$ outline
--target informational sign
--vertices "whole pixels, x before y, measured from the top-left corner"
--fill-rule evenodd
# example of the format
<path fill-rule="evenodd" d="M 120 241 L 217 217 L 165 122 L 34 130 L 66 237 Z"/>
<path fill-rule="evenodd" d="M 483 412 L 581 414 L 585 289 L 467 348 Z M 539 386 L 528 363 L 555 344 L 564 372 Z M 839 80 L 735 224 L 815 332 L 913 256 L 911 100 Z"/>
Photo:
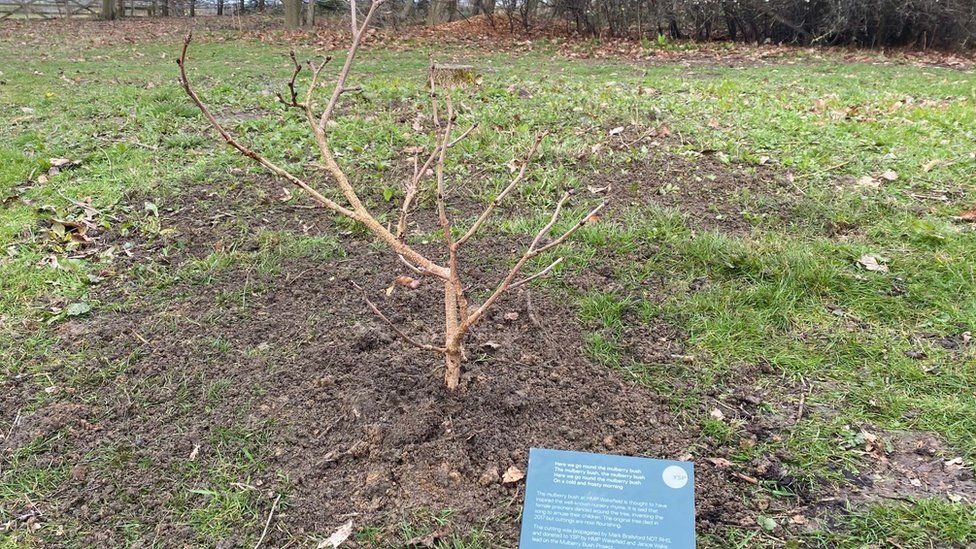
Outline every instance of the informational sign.
<path fill-rule="evenodd" d="M 694 472 L 693 463 L 653 459 L 533 448 L 530 452 L 519 549 L 560 548 L 564 547 L 609 549 L 626 548 L 659 549 L 693 549 L 695 545 L 694 518 Z"/>

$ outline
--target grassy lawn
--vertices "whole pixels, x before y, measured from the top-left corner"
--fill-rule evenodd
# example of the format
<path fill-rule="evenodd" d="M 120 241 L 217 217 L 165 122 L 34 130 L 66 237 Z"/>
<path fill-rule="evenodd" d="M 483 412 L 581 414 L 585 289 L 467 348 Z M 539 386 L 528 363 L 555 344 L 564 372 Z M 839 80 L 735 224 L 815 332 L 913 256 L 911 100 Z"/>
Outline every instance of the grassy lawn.
<path fill-rule="evenodd" d="M 529 51 L 503 52 L 451 47 L 437 57 L 473 63 L 483 70 L 483 84 L 461 100 L 461 124 L 481 125 L 450 159 L 455 182 L 476 181 L 469 194 L 486 203 L 507 182 L 510 163 L 543 128 L 551 132 L 538 163 L 511 203 L 519 206 L 485 237 L 503 238 L 535 231 L 562 188 L 577 188 L 584 197 L 573 211 L 585 212 L 590 187 L 619 181 L 610 192 L 624 195 L 599 222 L 582 230 L 556 275 L 536 284 L 538 290 L 578 311 L 586 355 L 649 391 L 667 396 L 671 412 L 696 431 L 696 462 L 718 455 L 746 473 L 772 455 L 789 482 L 761 478 L 728 497 L 744 498 L 756 519 L 702 535 L 703 546 L 969 546 L 976 543 L 974 495 L 919 490 L 899 497 L 862 487 L 864 477 L 883 485 L 892 464 L 923 434 L 938 439 L 938 455 L 972 475 L 976 452 L 976 251 L 974 226 L 953 218 L 976 204 L 976 74 L 971 70 L 878 63 L 852 63 L 803 53 L 766 63 L 642 63 L 566 60 L 543 42 Z M 274 285 L 289 257 L 338 262 L 345 252 L 332 234 L 261 233 L 256 251 L 239 246 L 250 237 L 247 219 L 232 219 L 225 247 L 191 260 L 165 261 L 169 254 L 182 259 L 181 228 L 163 220 L 204 189 L 209 201 L 279 199 L 281 186 L 216 141 L 177 84 L 174 39 L 78 50 L 53 38 L 41 55 L 29 54 L 13 38 L 0 41 L 0 388 L 0 435 L 16 431 L 20 416 L 82 399 L 90 387 L 118 386 L 138 356 L 95 363 L 96 348 L 65 346 L 63 332 L 74 320 L 96 321 L 130 304 L 108 300 L 117 276 L 126 273 L 152 295 L 185 279 L 205 287 L 220 270 L 244 265 Z M 366 49 L 353 79 L 364 91 L 347 97 L 333 133 L 343 163 L 375 205 L 397 202 L 404 147 L 432 142 L 411 125 L 425 107 L 425 48 L 376 48 Z M 274 100 L 290 75 L 286 47 L 220 34 L 200 37 L 191 50 L 191 73 L 201 94 L 240 136 L 278 163 L 310 174 L 312 147 L 304 122 Z M 211 458 L 168 470 L 169 482 L 133 489 L 170 491 L 166 520 L 184 525 L 202 546 L 233 536 L 241 543 L 256 543 L 271 503 L 250 479 L 266 473 L 277 427 L 240 416 L 222 425 Z M 75 515 L 55 514 L 33 522 L 18 518 L 25 510 L 54 500 L 79 471 L 51 450 L 71 443 L 63 425 L 0 454 L 0 529 L 0 547 L 82 543 L 91 528 Z M 50 221 L 85 216 L 115 238 L 90 254 L 66 233 L 49 230 Z M 155 524 L 144 524 L 135 502 L 110 519 L 127 542 L 152 543 Z M 633 353 L 633 346 L 662 326 L 680 338 L 680 358 Z M 401 526 L 403 540 L 421 537 L 452 521 L 450 509 L 415 517 Z M 133 460 L 130 439 L 87 458 L 89 469 L 116 467 Z M 494 547 L 489 526 L 442 541 L 444 547 Z M 217 406 L 237 389 L 221 379 L 208 379 L 205 398 Z M 745 416 L 734 403 L 743 395 L 762 395 L 761 413 Z M 391 525 L 361 525 L 356 540 L 381 547 L 375 531 Z M 304 544 L 331 534 L 330 524 L 293 536 Z M 200 354 L 238 352 L 216 336 Z M 44 181 L 55 157 L 78 162 Z M 153 403 L 152 388 L 136 387 L 125 398 Z M 282 471 L 277 486 L 287 509 L 291 482 Z M 593 271 L 606 272 L 602 286 L 578 282 Z M 726 195 L 700 194 L 719 182 L 734 189 Z M 129 258 L 131 240 L 156 243 Z M 222 296 L 230 305 L 249 298 L 244 292 Z M 870 271 L 861 262 L 868 255 L 884 267 Z"/>

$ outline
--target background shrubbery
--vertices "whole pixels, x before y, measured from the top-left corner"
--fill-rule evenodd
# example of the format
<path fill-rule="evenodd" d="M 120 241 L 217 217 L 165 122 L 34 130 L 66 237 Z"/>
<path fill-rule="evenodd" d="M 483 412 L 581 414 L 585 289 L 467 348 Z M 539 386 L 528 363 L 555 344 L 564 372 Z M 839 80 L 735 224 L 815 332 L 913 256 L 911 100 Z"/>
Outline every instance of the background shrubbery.
<path fill-rule="evenodd" d="M 953 48 L 972 48 L 976 34 L 976 0 L 467 0 L 424 0 L 420 2 L 401 0 L 402 14 L 428 15 L 428 22 L 437 22 L 483 12 L 508 15 L 503 24 L 517 23 L 524 26 L 541 17 L 562 19 L 585 35 L 609 37 L 642 35 L 703 40 L 726 39 L 735 41 L 862 46 L 871 47 L 894 46 Z"/>

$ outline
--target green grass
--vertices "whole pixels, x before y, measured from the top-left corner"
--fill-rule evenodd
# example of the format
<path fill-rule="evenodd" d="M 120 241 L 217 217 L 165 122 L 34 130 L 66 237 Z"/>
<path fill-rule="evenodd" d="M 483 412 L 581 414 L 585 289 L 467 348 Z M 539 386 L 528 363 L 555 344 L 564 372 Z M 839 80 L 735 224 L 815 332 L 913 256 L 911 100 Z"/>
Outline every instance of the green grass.
<path fill-rule="evenodd" d="M 695 158 L 693 151 L 716 150 L 729 164 L 766 165 L 792 177 L 790 223 L 762 221 L 746 234 L 702 230 L 676 210 L 634 206 L 586 227 L 566 250 L 567 260 L 543 286 L 578 306 L 588 356 L 669 397 L 674 413 L 693 422 L 707 447 L 736 446 L 741 426 L 709 418 L 708 389 L 743 365 L 767 366 L 752 382 L 775 393 L 780 386 L 809 386 L 808 415 L 775 441 L 765 442 L 750 452 L 789 452 L 788 468 L 810 486 L 844 481 L 840 470 L 866 466 L 861 456 L 841 443 L 853 428 L 934 431 L 971 464 L 976 458 L 976 352 L 973 345 L 950 351 L 936 342 L 976 330 L 976 232 L 950 218 L 972 204 L 976 185 L 976 78 L 971 71 L 797 57 L 792 62 L 740 67 L 579 61 L 552 57 L 544 44 L 531 53 L 514 54 L 453 49 L 443 54 L 486 67 L 484 85 L 464 100 L 459 123 L 482 127 L 451 154 L 452 184 L 478 172 L 483 185 L 465 190 L 488 201 L 509 179 L 508 161 L 521 156 L 539 129 L 552 131 L 523 186 L 508 200 L 522 207 L 517 214 L 500 213 L 494 236 L 533 234 L 563 187 L 585 189 L 597 171 L 639 162 L 657 148 L 603 149 L 592 162 L 577 162 L 615 126 L 667 127 L 682 140 L 668 153 Z M 41 59 L 29 59 L 11 42 L 1 42 L 0 59 L 4 65 L 0 128 L 0 376 L 30 375 L 36 390 L 23 412 L 62 397 L 42 392 L 49 383 L 80 388 L 124 375 L 126 361 L 92 372 L 84 368 L 85 352 L 64 357 L 54 335 L 70 304 L 84 303 L 96 316 L 119 305 L 95 301 L 91 286 L 109 283 L 125 249 L 74 260 L 63 242 L 45 230 L 48 220 L 80 213 L 70 202 L 91 196 L 95 222 L 128 239 L 158 243 L 163 254 L 180 251 L 183 227 L 166 225 L 165 218 L 191 188 L 207 188 L 207 203 L 218 210 L 228 200 L 277 200 L 282 183 L 265 184 L 257 169 L 219 144 L 176 84 L 173 41 L 103 47 L 80 56 L 65 44 L 54 44 Z M 425 108 L 424 50 L 366 51 L 353 80 L 365 89 L 343 100 L 349 111 L 332 130 L 341 160 L 375 206 L 398 200 L 402 148 L 431 142 L 411 128 L 413 114 Z M 284 48 L 246 40 L 202 41 L 191 47 L 191 74 L 203 96 L 235 131 L 275 161 L 298 171 L 309 170 L 311 142 L 300 117 L 276 104 L 273 95 L 289 77 Z M 175 519 L 191 524 L 202 543 L 213 543 L 235 530 L 257 533 L 270 504 L 266 495 L 239 486 L 262 466 L 261 447 L 231 425 L 217 455 L 207 466 L 174 473 L 186 488 L 171 504 Z M 223 219 L 218 228 L 229 236 L 220 249 L 186 265 L 135 265 L 130 274 L 150 292 L 161 292 L 182 280 L 205 286 L 231 268 L 243 268 L 260 279 L 278 275 L 285 260 L 333 261 L 345 254 L 335 235 L 279 231 L 252 232 L 247 219 Z M 972 505 L 922 499 L 913 503 L 852 509 L 828 529 L 791 540 L 827 547 L 895 543 L 905 547 L 976 543 Z M 22 502 L 53 493 L 66 478 L 66 466 L 40 463 L 31 447 L 5 459 L 0 481 L 0 523 Z M 621 340 L 630 325 L 673 325 L 683 334 L 691 364 L 644 364 L 626 355 Z M 571 276 L 615 257 L 612 264 L 615 288 L 578 289 Z M 715 547 L 774 543 L 756 529 L 733 530 L 704 542 Z M 428 534 L 451 515 L 434 513 L 403 527 L 404 539 Z M 257 283 L 217 297 L 221 307 L 247 307 L 249 296 L 263 288 Z M 893 169 L 899 177 L 876 190 L 856 187 L 854 179 Z M 490 534 L 478 531 L 445 543 L 444 547 L 490 547 Z M 56 156 L 81 161 L 80 166 L 36 183 Z M 886 258 L 889 273 L 867 272 L 856 264 L 864 253 Z M 219 405 L 229 382 L 215 378 L 202 395 L 210 407 Z M 221 354 L 256 352 L 216 337 L 202 343 Z M 22 532 L 0 533 L 0 547 L 36 536 Z M 780 390 L 778 406 L 792 407 L 798 395 Z M 669 375 L 692 381 L 689 388 L 673 389 Z M 741 200 L 756 206 L 769 197 L 742 194 Z M 826 225 L 851 228 L 841 237 L 827 233 Z M 106 466 L 120 466 L 117 453 L 104 456 Z M 153 525 L 135 525 L 134 538 Z M 67 84 L 59 72 L 82 83 Z"/>

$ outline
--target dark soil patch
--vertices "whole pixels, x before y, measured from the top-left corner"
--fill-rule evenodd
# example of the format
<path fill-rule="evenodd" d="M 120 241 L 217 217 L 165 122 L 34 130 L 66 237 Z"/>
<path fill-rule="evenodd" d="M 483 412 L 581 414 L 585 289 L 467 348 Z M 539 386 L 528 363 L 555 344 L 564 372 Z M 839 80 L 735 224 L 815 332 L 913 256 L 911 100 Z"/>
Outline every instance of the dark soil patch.
<path fill-rule="evenodd" d="M 946 499 L 976 503 L 976 480 L 971 469 L 964 466 L 962 457 L 953 453 L 945 442 L 937 434 L 914 431 L 873 433 L 868 429 L 863 429 L 858 440 L 866 458 L 864 466 L 841 492 L 838 499 L 846 503 L 856 503 L 931 498 Z"/>
<path fill-rule="evenodd" d="M 122 523 L 138 524 L 171 543 L 192 542 L 196 532 L 174 519 L 181 506 L 204 507 L 208 496 L 188 493 L 194 489 L 213 489 L 219 475 L 230 475 L 240 490 L 255 490 L 263 514 L 276 493 L 286 493 L 267 541 L 270 546 L 328 532 L 352 517 L 357 527 L 381 526 L 384 544 L 401 545 L 397 527 L 425 511 L 453 510 L 448 530 L 461 533 L 486 526 L 496 546 L 515 546 L 523 485 L 502 483 L 498 475 L 512 466 L 525 470 L 530 446 L 676 458 L 688 455 L 697 440 L 696 429 L 673 416 L 666 399 L 585 358 L 575 310 L 535 291 L 531 316 L 521 295 L 511 295 L 472 333 L 462 390 L 453 395 L 442 387 L 440 358 L 402 345 L 349 288 L 349 279 L 364 285 L 394 320 L 419 339 L 432 340 L 441 321 L 440 291 L 432 280 L 415 290 L 398 289 L 388 298 L 382 291 L 402 269 L 393 257 L 352 234 L 342 236 L 345 258 L 324 261 L 284 256 L 276 273 L 260 274 L 244 263 L 199 277 L 189 275 L 164 288 L 147 288 L 134 271 L 122 271 L 100 300 L 123 305 L 61 330 L 65 351 L 83 351 L 89 362 L 79 366 L 79 386 L 21 421 L 19 435 L 2 443 L 6 453 L 35 437 L 60 433 L 44 452 L 60 458 L 72 473 L 53 500 L 34 502 L 45 516 L 85 524 L 84 539 L 95 546 L 115 546 L 123 542 Z M 292 209 L 271 199 L 257 204 L 249 197 L 236 200 L 196 190 L 185 203 L 163 211 L 164 226 L 179 228 L 179 248 L 160 240 L 135 246 L 132 262 L 167 270 L 220 248 L 262 253 L 253 235 L 263 228 L 320 234 L 342 233 L 322 212 Z M 698 526 L 702 533 L 750 522 L 735 485 L 722 470 L 700 466 L 696 481 Z M 670 356 L 675 333 L 641 334 L 640 352 Z M 478 245 L 484 258 L 508 258 L 510 243 L 490 238 Z M 469 275 L 476 289 L 495 280 L 482 273 L 494 265 L 477 265 Z M 245 453 L 266 466 L 241 470 L 231 465 Z M 158 251 L 165 243 L 170 251 L 165 259 Z M 519 312 L 518 320 L 506 320 L 507 312 Z M 229 205 L 226 210 L 212 207 L 220 200 Z"/>
<path fill-rule="evenodd" d="M 750 166 L 723 161 L 717 153 L 709 152 L 680 154 L 674 151 L 674 142 L 655 140 L 646 157 L 635 161 L 601 168 L 602 176 L 595 185 L 602 187 L 612 185 L 611 197 L 614 202 L 626 206 L 644 206 L 652 204 L 662 208 L 674 208 L 681 212 L 690 226 L 699 229 L 738 233 L 747 233 L 756 225 L 787 225 L 793 222 L 797 191 L 788 181 L 786 175 L 772 166 Z"/>

